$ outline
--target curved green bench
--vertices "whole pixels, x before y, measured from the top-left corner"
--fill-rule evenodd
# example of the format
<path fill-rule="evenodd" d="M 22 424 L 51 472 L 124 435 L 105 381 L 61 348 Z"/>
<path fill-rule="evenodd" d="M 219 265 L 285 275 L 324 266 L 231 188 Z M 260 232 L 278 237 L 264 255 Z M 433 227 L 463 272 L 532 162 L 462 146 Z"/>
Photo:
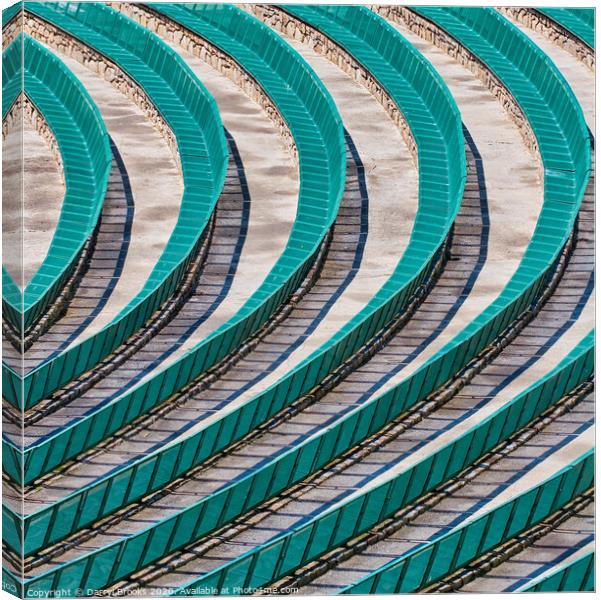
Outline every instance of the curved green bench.
<path fill-rule="evenodd" d="M 173 132 L 177 142 L 182 170 L 184 189 L 178 220 L 163 252 L 141 290 L 111 322 L 99 332 L 30 372 L 22 379 L 13 371 L 3 366 L 4 393 L 8 400 L 16 406 L 27 409 L 67 382 L 93 367 L 133 333 L 172 295 L 184 275 L 206 228 L 224 183 L 228 159 L 227 145 L 217 107 L 213 99 L 180 57 L 158 38 L 126 17 L 102 4 L 65 2 L 39 3 L 25 3 L 26 11 L 52 24 L 86 45 L 90 46 L 116 64 L 144 90 Z M 19 392 L 23 383 L 23 398 Z"/>
<path fill-rule="evenodd" d="M 45 312 L 63 288 L 85 244 L 97 225 L 106 192 L 111 166 L 111 155 L 108 134 L 98 110 L 85 89 L 62 62 L 30 37 L 19 34 L 3 53 L 3 93 L 6 99 L 3 103 L 3 119 L 16 98 L 14 89 L 16 83 L 20 92 L 21 56 L 23 56 L 24 80 L 24 92 L 44 118 L 56 141 L 62 158 L 65 186 L 65 193 L 57 226 L 45 258 L 24 291 L 22 301 L 12 302 L 10 276 L 3 271 L 3 309 L 5 318 L 17 332 L 27 331 Z"/>
<path fill-rule="evenodd" d="M 575 9 L 563 8 L 534 8 L 533 10 L 542 14 L 558 24 L 564 29 L 579 39 L 590 48 L 594 50 L 595 44 L 595 20 L 594 9 L 574 8 Z"/>
<path fill-rule="evenodd" d="M 562 565 L 556 569 L 551 569 L 552 572 L 545 573 L 540 577 L 517 590 L 519 592 L 533 593 L 540 592 L 590 592 L 594 591 L 595 574 L 595 551 L 593 550 L 585 554 L 579 558 Z"/>
<path fill-rule="evenodd" d="M 357 53 L 363 48 L 365 61 L 374 68 L 404 114 L 415 138 L 419 156 L 420 174 L 419 207 L 410 241 L 392 276 L 376 294 L 366 307 L 325 344 L 297 366 L 289 375 L 245 405 L 234 427 L 220 428 L 217 437 L 204 438 L 201 451 L 176 462 L 169 473 L 177 472 L 232 441 L 232 436 L 244 435 L 286 404 L 310 389 L 370 339 L 388 322 L 403 310 L 426 277 L 442 246 L 460 206 L 465 180 L 465 160 L 461 120 L 457 108 L 446 87 L 431 65 L 378 16 L 365 9 L 355 9 L 368 23 L 357 22 L 357 30 L 386 38 L 394 65 L 383 63 L 362 38 L 356 37 Z M 190 379 L 191 365 L 196 358 L 198 350 L 192 350 L 180 360 L 151 379 L 51 437 L 25 450 L 25 481 L 29 482 L 104 439 L 121 427 L 171 395 L 177 388 Z M 18 461 L 9 445 L 5 444 L 5 471 L 15 478 L 19 476 Z M 215 35 L 207 26 L 202 36 Z M 250 36 L 248 26 L 239 30 Z M 260 23 L 250 17 L 247 24 Z M 195 436 L 192 446 L 199 443 L 199 437 Z M 389 75 L 388 68 L 394 68 L 394 76 Z M 148 480 L 147 485 L 154 487 L 156 482 Z M 182 380 L 181 369 L 188 379 Z"/>
<path fill-rule="evenodd" d="M 344 588 L 341 594 L 396 594 L 415 593 L 448 576 L 490 551 L 540 523 L 593 485 L 594 479 L 594 452 L 592 449 L 546 480 L 493 509 L 485 512 L 479 517 L 459 526 L 408 552 L 384 565 L 355 583 Z M 578 566 L 579 575 L 584 575 L 579 571 L 588 563 L 584 562 Z M 589 577 L 591 585 L 593 577 Z"/>

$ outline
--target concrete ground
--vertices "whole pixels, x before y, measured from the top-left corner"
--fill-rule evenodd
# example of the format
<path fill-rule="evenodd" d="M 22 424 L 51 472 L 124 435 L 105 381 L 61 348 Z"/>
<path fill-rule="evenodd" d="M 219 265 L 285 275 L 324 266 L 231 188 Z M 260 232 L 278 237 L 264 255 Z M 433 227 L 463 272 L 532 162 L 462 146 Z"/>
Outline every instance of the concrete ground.
<path fill-rule="evenodd" d="M 61 168 L 53 155 L 50 147 L 38 133 L 30 119 L 26 115 L 22 124 L 20 117 L 13 121 L 4 142 L 3 165 L 3 183 L 5 190 L 3 205 L 4 264 L 17 284 L 25 287 L 41 265 L 46 255 L 54 234 L 62 206 L 65 190 Z M 21 199 L 21 182 L 24 184 Z M 23 156 L 19 149 L 22 142 Z M 23 270 L 21 282 L 21 263 Z M 21 255 L 21 239 L 23 243 Z"/>
<path fill-rule="evenodd" d="M 23 155 L 22 150 L 23 128 L 22 120 L 20 118 L 8 131 L 2 142 L 2 185 L 3 189 L 2 200 L 2 263 L 18 286 L 23 287 L 23 199 L 22 195 L 23 179 Z"/>
<path fill-rule="evenodd" d="M 183 189 L 182 181 L 177 164 L 165 140 L 136 105 L 101 77 L 72 58 L 59 54 L 59 58 L 65 63 L 84 86 L 98 107 L 109 134 L 120 152 L 128 174 L 134 202 L 134 213 L 129 248 L 121 276 L 109 300 L 90 326 L 75 340 L 73 344 L 94 334 L 111 321 L 124 306 L 139 292 L 165 247 L 177 220 Z"/>

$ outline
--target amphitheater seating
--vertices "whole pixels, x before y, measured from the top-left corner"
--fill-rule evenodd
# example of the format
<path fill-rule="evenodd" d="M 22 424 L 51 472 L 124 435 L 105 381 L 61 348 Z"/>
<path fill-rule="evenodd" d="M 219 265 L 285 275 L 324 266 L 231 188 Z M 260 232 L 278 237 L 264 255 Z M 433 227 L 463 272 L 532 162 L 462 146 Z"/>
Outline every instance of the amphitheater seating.
<path fill-rule="evenodd" d="M 64 31 L 81 43 L 87 44 L 117 64 L 151 99 L 175 135 L 183 173 L 184 191 L 178 221 L 160 258 L 141 290 L 113 320 L 99 332 L 28 373 L 24 378 L 23 398 L 19 398 L 21 379 L 11 370 L 4 367 L 5 395 L 13 404 L 29 408 L 61 386 L 94 366 L 141 326 L 167 298 L 172 295 L 185 273 L 206 228 L 225 179 L 228 156 L 225 138 L 215 102 L 178 55 L 152 34 L 117 12 L 101 4 L 87 3 L 25 3 L 26 11 Z"/>
<path fill-rule="evenodd" d="M 267 280 L 231 321 L 213 334 L 202 348 L 204 359 L 198 360 L 198 353 L 179 362 L 176 369 L 185 375 L 191 367 L 195 374 L 211 366 L 261 325 L 300 283 L 309 267 L 320 243 L 336 215 L 344 184 L 344 150 L 340 120 L 327 93 L 307 67 L 301 64 L 296 70 L 301 79 L 293 83 L 305 100 L 307 108 L 303 106 L 296 97 L 275 81 L 270 82 L 273 93 L 279 93 L 281 103 L 290 98 L 291 104 L 286 109 L 289 120 L 296 132 L 301 166 L 301 186 L 299 210 L 288 248 L 280 258 Z M 272 60 L 277 46 L 271 48 L 264 60 Z M 303 140 L 299 130 L 315 132 Z M 275 36 L 266 29 L 258 30 L 261 36 Z M 248 53 L 239 60 L 251 62 L 253 54 Z M 168 376 L 172 383 L 176 381 L 172 377 L 175 371 L 171 369 Z M 205 10 L 207 18 L 211 15 L 207 6 Z M 245 19 L 244 14 L 240 12 L 238 19 Z M 219 30 L 215 28 L 215 34 L 219 39 Z M 319 164 L 323 166 L 319 170 L 313 167 Z M 267 63 L 261 66 L 264 71 Z M 264 72 L 263 79 L 268 78 Z M 181 382 L 179 374 L 176 379 Z"/>
<path fill-rule="evenodd" d="M 362 533 L 406 506 L 462 470 L 545 410 L 569 389 L 565 384 L 569 378 L 572 384 L 589 376 L 593 370 L 594 337 L 591 332 L 560 366 L 516 398 L 450 443 L 383 483 L 364 492 L 352 494 L 351 498 L 320 514 L 303 524 L 228 563 L 225 567 L 215 570 L 190 583 L 190 588 L 206 586 L 220 590 L 226 585 L 255 588 L 267 585 Z M 573 467 L 557 475 L 567 481 L 559 498 L 554 495 L 539 503 L 540 512 L 529 515 L 540 520 L 589 487 L 594 477 L 594 453 L 590 452 Z M 400 579 L 402 586 L 399 591 L 405 593 L 417 591 L 419 587 L 408 589 L 420 576 L 424 576 L 423 564 L 416 560 L 414 576 Z M 501 543 L 495 536 L 503 529 L 493 528 L 487 543 Z M 375 587 L 371 593 L 397 593 L 397 589 Z M 463 549 L 478 549 L 478 544 L 464 544 Z M 370 593 L 368 583 L 356 593 Z M 555 495 L 557 485 L 545 483 L 551 490 Z M 507 530 L 508 537 L 512 537 L 519 531 Z M 587 474 L 581 478 L 577 477 L 583 470 Z M 447 559 L 456 556 L 445 552 Z M 528 506 L 528 501 L 515 500 Z M 516 523 L 524 523 L 516 516 Z M 480 527 L 473 528 L 481 533 Z"/>
<path fill-rule="evenodd" d="M 536 11 L 541 13 L 556 22 L 563 28 L 578 38 L 592 49 L 595 47 L 594 41 L 595 35 L 594 27 L 595 23 L 594 9 L 590 9 L 576 8 L 572 9 L 566 8 L 537 8 Z"/>
<path fill-rule="evenodd" d="M 62 62 L 29 37 L 18 36 L 3 53 L 3 119 L 15 100 L 21 84 L 21 56 L 23 56 L 25 94 L 45 119 L 56 140 L 62 161 L 66 189 L 59 220 L 46 257 L 24 291 L 23 305 L 11 303 L 9 294 L 4 292 L 10 278 L 3 272 L 3 307 L 5 317 L 17 332 L 21 332 L 22 322 L 25 331 L 35 324 L 62 290 L 86 242 L 92 234 L 97 224 L 108 182 L 111 160 L 108 136 L 98 110 L 83 87 Z"/>
<path fill-rule="evenodd" d="M 451 167 L 451 157 L 464 156 L 461 126 L 456 107 L 440 79 L 422 58 L 377 16 L 365 11 L 376 32 L 389 36 L 389 40 L 399 40 L 404 53 L 395 66 L 398 76 L 391 88 L 413 131 L 421 157 L 422 175 L 420 206 L 410 243 L 393 275 L 367 306 L 328 342 L 292 371 L 289 375 L 235 412 L 235 427 L 219 428 L 220 434 L 214 439 L 214 427 L 204 431 L 189 442 L 189 447 L 196 447 L 201 439 L 202 452 L 194 460 L 202 460 L 259 425 L 263 420 L 306 391 L 371 338 L 388 321 L 405 308 L 415 290 L 425 278 L 441 247 L 459 207 L 465 178 L 465 165 Z M 171 374 L 168 387 L 156 378 L 140 386 L 41 444 L 37 444 L 26 450 L 25 480 L 30 481 L 107 435 L 166 397 L 174 384 L 182 381 Z M 420 94 L 402 77 L 401 64 L 413 75 L 420 64 L 428 75 L 411 83 L 419 88 Z M 189 463 L 177 461 L 169 470 L 173 474 Z M 168 375 L 176 368 L 176 364 L 162 372 Z M 6 463 L 10 473 L 17 473 L 10 465 Z M 194 358 L 194 350 L 187 356 Z"/>
<path fill-rule="evenodd" d="M 383 406 L 394 405 L 398 415 L 447 380 L 455 370 L 474 356 L 524 310 L 537 295 L 553 262 L 570 234 L 581 197 L 582 187 L 588 176 L 587 149 L 583 149 L 585 129 L 580 111 L 562 79 L 548 62 L 540 62 L 539 72 L 545 67 L 549 83 L 558 86 L 545 93 L 557 99 L 562 96 L 570 108 L 552 133 L 544 129 L 545 119 L 538 113 L 531 114 L 533 128 L 539 133 L 541 146 L 553 140 L 567 139 L 563 148 L 573 148 L 572 152 L 566 151 L 565 156 L 554 155 L 548 147 L 541 150 L 548 166 L 545 204 L 532 242 L 520 267 L 499 298 L 444 349 L 419 369 L 416 373 L 382 396 Z M 325 370 L 319 370 L 319 362 L 312 362 L 314 357 L 310 357 L 289 376 L 239 409 L 225 416 L 223 421 L 208 427 L 190 439 L 188 448 L 202 448 L 201 454 L 195 453 L 196 465 L 244 435 L 304 391 L 294 379 L 300 372 L 308 390 L 325 375 Z M 60 434 L 45 446 L 32 447 L 26 469 L 32 480 L 40 473 L 65 459 L 64 449 L 73 432 L 68 430 Z M 516 98 L 528 108 L 535 101 L 540 105 L 541 97 L 530 84 L 526 92 L 515 92 Z M 574 185 L 559 190 L 553 181 L 558 177 L 551 166 L 566 168 L 564 178 L 574 177 Z M 181 466 L 191 464 L 173 453 L 169 473 L 182 473 Z M 501 76 L 510 63 L 499 54 L 493 54 L 497 59 L 496 68 Z M 517 36 L 515 28 L 507 28 L 504 20 L 498 17 L 501 29 L 506 35 Z M 579 126 L 565 131 L 559 127 L 570 118 Z M 579 150 L 582 154 L 579 169 L 575 168 L 571 159 Z M 524 48 L 524 53 L 533 52 L 537 57 L 534 47 L 529 43 Z M 303 378 L 307 372 L 312 373 L 315 379 Z M 107 412 L 100 424 L 110 420 Z M 87 424 L 81 426 L 80 432 L 88 431 Z M 486 18 L 498 19 L 492 12 Z M 135 469 L 130 469 L 129 476 L 135 475 Z M 227 433 L 215 437 L 217 431 Z M 521 73 L 512 68 L 514 76 Z M 524 42 L 519 36 L 514 42 Z M 62 438 L 61 446 L 56 442 Z"/>
<path fill-rule="evenodd" d="M 409 514 L 407 523 L 436 502 L 430 495 L 441 492 L 452 505 L 455 483 L 480 485 L 478 475 L 488 475 L 490 455 L 512 458 L 531 431 L 535 448 L 542 427 L 578 407 L 586 436 L 593 419 L 574 394 L 593 387 L 596 333 L 592 330 L 557 364 L 525 389 L 505 399 L 475 391 L 479 375 L 460 392 L 445 385 L 463 385 L 457 375 L 483 352 L 488 351 L 521 319 L 536 311 L 569 243 L 587 217 L 590 201 L 591 143 L 581 107 L 557 68 L 534 43 L 494 9 L 413 7 L 409 13 L 486 68 L 515 102 L 540 156 L 545 199 L 534 232 L 517 270 L 497 298 L 441 349 L 387 391 L 353 404 L 317 428 L 253 462 L 233 467 L 230 480 L 217 475 L 213 493 L 199 492 L 215 472 L 195 471 L 183 489 L 167 487 L 196 467 L 212 469 L 211 458 L 231 465 L 238 441 L 257 431 L 260 441 L 250 441 L 249 455 L 267 440 L 259 436 L 263 425 L 305 395 L 318 397 L 317 387 L 379 335 L 384 327 L 400 315 L 428 280 L 451 235 L 467 181 L 461 116 L 444 82 L 427 60 L 384 19 L 364 7 L 286 5 L 277 9 L 315 31 L 355 60 L 394 101 L 414 139 L 419 171 L 419 205 L 409 244 L 391 277 L 364 307 L 325 343 L 268 388 L 234 406 L 147 455 L 137 454 L 120 467 L 110 454 L 108 475 L 85 478 L 81 488 L 25 515 L 3 505 L 3 535 L 9 559 L 3 568 L 3 585 L 25 597 L 80 594 L 74 590 L 104 590 L 117 583 L 159 586 L 147 569 L 178 583 L 170 595 L 195 596 L 202 590 L 229 595 L 237 588 L 254 590 L 306 575 L 325 556 L 328 569 L 356 543 L 371 545 L 375 526 L 387 537 L 398 514 Z M 119 429 L 155 408 L 216 364 L 261 328 L 305 278 L 337 214 L 345 183 L 345 146 L 341 119 L 325 87 L 301 56 L 258 20 L 232 5 L 155 3 L 146 8 L 220 49 L 262 88 L 290 129 L 299 157 L 300 187 L 297 216 L 286 248 L 265 281 L 233 317 L 179 359 L 129 391 L 23 449 L 3 439 L 4 474 L 19 484 L 46 485 L 44 475 L 79 478 L 81 471 L 60 473 L 66 462 L 122 434 Z M 174 243 L 179 258 L 162 257 L 141 294 L 97 337 L 93 358 L 73 349 L 26 377 L 26 400 L 19 402 L 17 373 L 5 368 L 3 374 L 12 404 L 27 409 L 96 363 L 141 326 L 157 306 L 175 290 L 212 211 L 223 179 L 222 131 L 213 102 L 181 60 L 147 30 L 105 5 L 64 3 L 25 4 L 30 14 L 54 25 L 118 63 L 147 93 L 174 129 L 182 159 L 188 205 L 180 217 L 185 244 Z M 531 465 L 516 473 L 529 488 L 492 509 L 492 492 L 452 517 L 451 526 L 426 523 L 437 532 L 391 560 L 336 591 L 343 594 L 420 593 L 528 531 L 591 493 L 594 482 L 594 450 L 578 451 L 578 458 L 561 469 L 554 465 L 529 483 Z M 432 422 L 458 407 L 431 399 L 441 392 L 474 404 L 468 427 L 452 420 L 453 430 L 432 428 L 435 449 L 391 452 L 406 463 L 394 464 L 385 445 L 377 472 L 349 484 L 351 466 L 366 466 L 360 453 L 375 435 L 404 444 L 430 428 Z M 582 591 L 594 588 L 594 551 L 545 572 L 517 591 Z M 304 498 L 302 488 L 281 523 L 279 509 L 263 503 L 272 499 L 287 501 L 298 483 L 314 491 L 309 475 L 335 473 L 340 457 L 349 479 L 329 482 L 338 494 Z M 539 9 L 579 37 L 594 32 L 594 15 L 579 9 Z M 4 115 L 19 93 L 14 77 L 3 78 Z M 34 571 L 20 581 L 12 564 L 18 554 Z M 246 523 L 270 533 L 263 544 L 243 529 Z M 16 43 L 4 53 L 15 73 L 20 63 Z M 3 300 L 20 292 L 11 279 L 3 279 Z M 275 512 L 266 525 L 251 512 L 258 507 Z M 481 374 L 484 380 L 510 355 L 501 354 Z M 70 536 L 81 531 L 89 544 L 76 549 Z M 153 514 L 156 491 L 169 516 Z M 282 413 L 283 424 L 297 433 L 299 422 Z M 200 227 L 190 227 L 191 207 L 200 212 Z M 109 516 L 116 516 L 115 529 L 96 528 Z M 570 280 L 566 273 L 581 260 L 569 260 L 561 285 Z M 430 423 L 423 424 L 429 404 L 435 404 Z M 306 500 L 314 506 L 305 514 L 297 507 Z M 464 470 L 484 466 L 473 480 Z M 300 417 L 316 416 L 299 404 Z M 408 426 L 408 437 L 389 429 Z M 578 317 L 566 316 L 566 332 Z M 548 304 L 566 291 L 559 286 Z M 131 506 L 134 519 L 120 517 Z M 141 515 L 133 505 L 144 499 Z M 30 38 L 24 40 L 50 54 Z"/>
<path fill-rule="evenodd" d="M 513 95 L 526 115 L 536 137 L 544 165 L 545 191 L 544 204 L 528 248 L 518 268 L 499 296 L 442 349 L 412 374 L 381 396 L 397 407 L 399 411 L 405 410 L 443 384 L 454 373 L 480 352 L 535 301 L 572 231 L 590 173 L 590 148 L 587 130 L 581 110 L 568 85 L 551 62 L 523 35 L 512 25 L 491 9 L 444 9 L 419 7 L 411 9 L 450 32 L 489 67 Z"/>

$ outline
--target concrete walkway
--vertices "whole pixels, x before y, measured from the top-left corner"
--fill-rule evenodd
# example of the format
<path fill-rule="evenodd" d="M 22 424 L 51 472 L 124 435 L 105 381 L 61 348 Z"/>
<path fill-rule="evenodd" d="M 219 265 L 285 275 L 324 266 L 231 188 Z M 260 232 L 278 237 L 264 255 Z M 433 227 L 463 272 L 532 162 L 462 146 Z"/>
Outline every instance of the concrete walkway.
<path fill-rule="evenodd" d="M 4 264 L 16 283 L 25 287 L 41 265 L 46 255 L 54 234 L 62 206 L 65 190 L 61 169 L 49 146 L 38 133 L 30 119 L 25 115 L 22 124 L 20 118 L 13 122 L 4 141 L 3 166 L 3 184 L 5 188 L 3 207 L 3 246 Z M 23 269 L 23 278 L 21 281 L 21 262 Z M 19 149 L 22 142 L 23 156 Z M 23 243 L 21 256 L 21 242 Z"/>

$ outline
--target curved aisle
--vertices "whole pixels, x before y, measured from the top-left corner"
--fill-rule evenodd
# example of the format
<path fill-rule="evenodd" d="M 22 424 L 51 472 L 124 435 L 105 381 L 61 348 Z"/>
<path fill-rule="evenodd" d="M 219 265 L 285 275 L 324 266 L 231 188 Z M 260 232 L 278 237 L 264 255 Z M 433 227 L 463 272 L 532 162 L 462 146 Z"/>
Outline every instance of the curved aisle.
<path fill-rule="evenodd" d="M 10 205 L 4 205 L 2 230 L 5 237 L 3 242 L 6 249 L 20 247 L 23 231 L 27 231 L 27 243 L 23 245 L 23 256 L 18 258 L 18 264 L 10 264 L 11 251 L 4 252 L 4 265 L 16 283 L 21 280 L 21 265 L 23 269 L 23 284 L 27 285 L 41 264 L 51 242 L 59 217 L 65 190 L 64 180 L 61 169 L 60 158 L 54 151 L 56 141 L 47 140 L 41 133 L 45 128 L 39 125 L 31 111 L 24 111 L 22 120 L 9 113 L 4 121 L 8 124 L 3 130 L 4 157 L 3 164 L 3 180 L 5 188 L 5 204 L 19 198 L 18 215 Z M 10 184 L 16 174 L 16 168 L 20 172 L 18 189 L 11 188 Z M 21 175 L 27 183 L 23 188 L 23 212 L 21 213 L 20 179 Z M 23 143 L 23 156 L 17 155 L 16 145 Z"/>

